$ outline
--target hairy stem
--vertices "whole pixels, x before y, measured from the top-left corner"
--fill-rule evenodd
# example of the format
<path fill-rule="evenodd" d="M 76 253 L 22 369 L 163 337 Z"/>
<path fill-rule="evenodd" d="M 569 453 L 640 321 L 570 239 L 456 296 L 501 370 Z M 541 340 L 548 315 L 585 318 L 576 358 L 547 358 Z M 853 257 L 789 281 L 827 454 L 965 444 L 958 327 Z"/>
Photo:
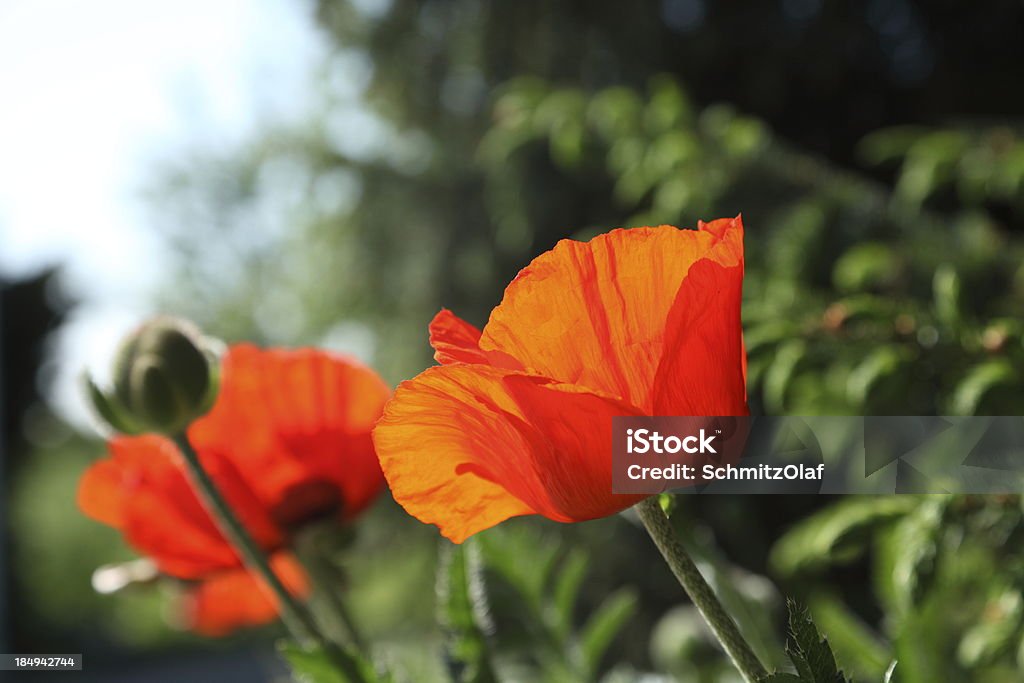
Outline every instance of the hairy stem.
<path fill-rule="evenodd" d="M 768 673 L 734 622 L 718 599 L 677 537 L 669 520 L 661 508 L 655 495 L 638 504 L 637 508 L 641 521 L 684 590 L 698 609 L 733 662 L 748 683 L 755 683 Z"/>

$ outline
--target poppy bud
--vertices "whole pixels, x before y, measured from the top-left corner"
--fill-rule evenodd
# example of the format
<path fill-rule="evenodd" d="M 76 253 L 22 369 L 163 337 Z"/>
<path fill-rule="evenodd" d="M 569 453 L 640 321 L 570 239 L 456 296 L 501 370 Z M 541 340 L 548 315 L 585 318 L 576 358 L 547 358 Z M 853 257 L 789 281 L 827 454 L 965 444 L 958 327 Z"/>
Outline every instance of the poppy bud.
<path fill-rule="evenodd" d="M 144 324 L 124 340 L 115 359 L 112 393 L 104 393 L 87 378 L 87 387 L 93 406 L 101 418 L 117 431 L 130 434 L 149 432 L 173 435 L 183 430 L 194 420 L 209 411 L 216 393 L 216 363 L 199 330 L 187 322 L 169 317 L 158 317 Z"/>

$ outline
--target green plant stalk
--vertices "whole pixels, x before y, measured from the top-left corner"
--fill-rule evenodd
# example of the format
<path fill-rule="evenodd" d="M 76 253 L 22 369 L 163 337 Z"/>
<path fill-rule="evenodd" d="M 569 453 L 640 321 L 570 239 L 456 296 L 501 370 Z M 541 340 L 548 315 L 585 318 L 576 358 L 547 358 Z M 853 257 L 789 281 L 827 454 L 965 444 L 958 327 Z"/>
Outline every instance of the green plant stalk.
<path fill-rule="evenodd" d="M 183 456 L 192 485 L 220 530 L 242 558 L 245 565 L 250 571 L 261 578 L 279 607 L 282 620 L 293 637 L 301 645 L 314 645 L 322 649 L 351 681 L 365 680 L 353 658 L 324 637 L 305 608 L 287 589 L 271 567 L 264 553 L 238 519 L 212 479 L 202 466 L 198 456 L 185 433 L 179 433 L 171 438 Z"/>
<path fill-rule="evenodd" d="M 320 604 L 335 629 L 343 632 L 349 644 L 359 651 L 368 652 L 367 642 L 363 637 L 345 602 L 335 589 L 335 585 L 340 581 L 339 571 L 325 556 L 315 541 L 315 529 L 298 533 L 295 548 L 298 559 L 318 589 L 316 595 L 321 598 Z"/>
<path fill-rule="evenodd" d="M 334 569 L 325 569 L 323 560 L 318 558 L 313 561 L 315 568 L 308 564 L 303 565 L 308 567 L 311 575 L 317 583 L 322 584 L 322 592 L 326 609 L 331 615 L 343 628 L 350 643 L 357 649 L 364 652 L 368 652 L 368 645 L 357 625 L 342 597 L 336 592 L 332 586 L 323 582 L 330 580 Z"/>
<path fill-rule="evenodd" d="M 661 508 L 657 496 L 651 496 L 636 506 L 641 521 L 679 582 L 710 627 L 732 661 L 748 683 L 754 683 L 766 676 L 767 672 L 729 614 L 718 599 L 677 537 L 668 518 Z"/>

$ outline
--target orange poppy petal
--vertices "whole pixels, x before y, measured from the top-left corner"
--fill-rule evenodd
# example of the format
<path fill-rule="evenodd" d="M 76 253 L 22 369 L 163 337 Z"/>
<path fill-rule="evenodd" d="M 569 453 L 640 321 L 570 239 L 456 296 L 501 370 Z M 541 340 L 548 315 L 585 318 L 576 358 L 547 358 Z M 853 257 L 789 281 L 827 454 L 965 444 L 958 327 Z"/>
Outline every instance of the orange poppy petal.
<path fill-rule="evenodd" d="M 717 236 L 719 240 L 707 258 L 725 267 L 741 266 L 740 275 L 742 279 L 744 258 L 743 242 L 744 232 L 741 214 L 733 219 L 717 219 L 709 223 L 698 221 L 699 229 L 711 232 Z M 741 365 L 744 390 L 744 398 L 746 395 L 747 357 L 744 342 L 741 335 Z M 677 293 L 677 302 L 679 297 Z"/>
<path fill-rule="evenodd" d="M 123 524 L 123 508 L 124 490 L 120 468 L 112 460 L 104 459 L 95 462 L 87 469 L 81 478 L 77 492 L 77 503 L 82 512 L 95 520 L 115 528 L 120 528 Z"/>
<path fill-rule="evenodd" d="M 444 536 L 457 543 L 510 517 L 535 512 L 531 507 L 509 491 L 504 481 L 482 466 L 492 456 L 512 465 L 527 462 L 523 455 L 529 448 L 522 434 L 509 418 L 508 412 L 519 410 L 500 383 L 504 371 L 483 366 L 457 364 L 431 368 L 413 379 L 400 384 L 373 433 L 374 444 L 394 499 L 412 515 L 424 522 L 437 525 Z"/>
<path fill-rule="evenodd" d="M 486 356 L 479 348 L 480 330 L 463 320 L 447 309 L 441 309 L 429 324 L 429 339 L 431 347 L 435 350 L 434 358 L 439 364 L 463 363 L 471 363 L 488 364 Z"/>
<path fill-rule="evenodd" d="M 612 415 L 631 413 L 630 407 L 582 388 L 556 384 L 547 379 L 486 366 L 461 364 L 433 368 L 400 385 L 373 434 L 377 452 L 395 500 L 420 521 L 437 525 L 445 537 L 457 542 L 515 515 L 537 513 L 563 523 L 613 514 L 639 500 L 611 494 L 610 432 Z"/>
<path fill-rule="evenodd" d="M 212 411 L 192 425 L 189 432 L 201 456 L 209 452 L 233 463 L 248 485 L 268 509 L 294 509 L 293 501 L 313 484 L 329 484 L 339 491 L 345 517 L 351 517 L 366 507 L 382 489 L 384 481 L 368 437 L 391 391 L 372 370 L 350 358 L 313 349 L 287 350 L 263 350 L 244 344 L 231 347 L 224 360 L 222 392 Z"/>
<path fill-rule="evenodd" d="M 215 569 L 238 566 L 241 559 L 196 495 L 181 467 L 175 469 L 178 475 L 173 484 L 163 483 L 142 489 L 133 496 L 126 519 L 125 537 L 132 546 L 153 558 L 162 572 L 185 578 L 193 578 Z M 275 549 L 284 542 L 283 533 L 243 480 L 232 462 L 208 457 L 204 465 L 221 494 L 258 545 L 267 550 Z"/>
<path fill-rule="evenodd" d="M 197 578 L 209 572 L 239 565 L 238 557 L 212 524 L 197 521 L 201 510 L 194 510 L 191 501 L 181 505 L 170 503 L 165 496 L 151 488 L 138 491 L 134 494 L 130 513 L 127 517 L 124 532 L 126 542 L 138 552 L 151 558 L 162 573 L 181 578 Z"/>
<path fill-rule="evenodd" d="M 687 270 L 701 258 L 710 257 L 724 262 L 735 261 L 737 240 L 742 250 L 742 226 L 740 218 L 703 224 L 700 230 L 680 230 L 670 226 L 614 230 L 585 243 L 564 240 L 526 266 L 506 289 L 502 303 L 494 309 L 481 337 L 480 346 L 485 352 L 506 354 L 518 360 L 529 372 L 614 395 L 648 412 L 653 404 L 652 387 L 665 342 L 665 322 Z"/>
<path fill-rule="evenodd" d="M 184 623 L 191 629 L 203 635 L 214 637 L 226 635 L 240 628 L 262 625 L 276 619 L 279 614 L 275 599 L 271 597 L 263 582 L 244 568 L 217 573 L 188 588 L 182 600 L 181 609 Z M 291 593 L 304 598 L 309 592 L 308 580 L 294 557 L 284 553 L 278 553 L 271 558 L 271 566 Z"/>
<path fill-rule="evenodd" d="M 634 408 L 614 399 L 574 385 L 552 383 L 535 377 L 510 375 L 503 381 L 533 429 L 533 466 L 541 477 L 551 508 L 537 510 L 555 521 L 581 521 L 608 516 L 633 505 L 647 496 L 612 494 L 612 417 L 639 414 Z"/>
<path fill-rule="evenodd" d="M 744 231 L 741 214 L 736 217 L 717 219 L 710 222 L 698 221 L 698 230 L 712 234 L 715 238 L 715 242 L 711 251 L 704 256 L 724 266 L 732 266 L 743 262 L 743 243 Z"/>
<path fill-rule="evenodd" d="M 745 372 L 745 353 L 742 340 L 741 307 L 743 272 L 742 262 L 729 268 L 706 258 L 692 266 L 679 291 L 668 320 L 666 351 L 655 378 L 654 413 L 662 415 L 749 415 L 746 397 Z"/>

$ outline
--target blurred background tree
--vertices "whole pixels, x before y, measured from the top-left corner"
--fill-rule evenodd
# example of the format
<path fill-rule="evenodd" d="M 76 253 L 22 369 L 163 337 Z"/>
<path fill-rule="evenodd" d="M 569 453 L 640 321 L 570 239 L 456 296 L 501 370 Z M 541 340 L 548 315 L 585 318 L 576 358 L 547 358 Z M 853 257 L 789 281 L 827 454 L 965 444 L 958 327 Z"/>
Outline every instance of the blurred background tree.
<path fill-rule="evenodd" d="M 751 399 L 756 411 L 797 414 L 1021 414 L 1024 410 L 1024 91 L 1014 86 L 1024 65 L 1024 7 L 1017 1 L 921 3 L 908 0 L 735 2 L 664 0 L 617 2 L 324 0 L 314 5 L 318 24 L 333 48 L 321 69 L 317 114 L 299 126 L 275 128 L 226 153 L 195 153 L 167 161 L 150 186 L 151 214 L 174 268 L 160 307 L 193 318 L 215 335 L 275 344 L 323 344 L 361 351 L 395 383 L 431 363 L 425 324 L 442 305 L 481 326 L 518 268 L 563 237 L 585 238 L 619 225 L 684 224 L 744 212 L 748 269 L 744 308 Z M 851 672 L 876 681 L 893 655 L 905 662 L 896 681 L 1011 681 L 1018 664 L 1022 616 L 1020 554 L 1007 541 L 1020 535 L 1019 503 L 953 501 L 939 511 L 928 501 L 832 503 L 824 497 L 715 497 L 682 506 L 691 538 L 753 613 L 766 607 L 781 625 L 778 594 L 761 574 L 808 599 Z M 582 590 L 585 610 L 624 579 L 637 587 L 635 623 L 603 663 L 669 670 L 684 680 L 727 680 L 728 673 L 683 608 L 667 612 L 671 578 L 647 576 L 654 557 L 628 522 L 566 529 L 542 525 L 551 544 L 582 536 L 602 559 Z M 364 615 L 385 612 L 405 583 L 425 580 L 432 538 L 386 506 L 375 519 L 358 566 L 395 565 L 395 544 L 414 549 L 413 570 L 362 582 Z M 926 541 L 914 551 L 920 562 L 896 571 L 892 542 L 917 529 Z M 777 541 L 797 521 L 818 555 L 810 565 Z M 429 628 L 429 602 L 422 599 L 405 635 Z M 970 549 L 954 541 L 955 530 L 980 529 Z M 493 558 L 500 605 L 502 562 Z M 656 646 L 646 647 L 646 633 L 657 622 Z M 918 581 L 940 566 L 942 581 Z"/>
<path fill-rule="evenodd" d="M 991 83 L 1019 66 L 1024 48 L 1011 38 L 1023 19 L 1016 2 L 968 8 L 947 2 L 925 8 L 900 0 L 870 2 L 705 3 L 701 0 L 634 2 L 626 14 L 615 3 L 323 2 L 316 7 L 321 25 L 337 48 L 324 67 L 321 116 L 294 130 L 275 130 L 228 157 L 179 159 L 154 187 L 157 221 L 181 252 L 182 273 L 170 301 L 226 332 L 284 340 L 325 335 L 340 321 L 369 324 L 379 356 L 397 380 L 422 367 L 427 350 L 409 343 L 441 304 L 482 323 L 511 275 L 560 238 L 646 219 L 691 225 L 699 217 L 747 212 L 753 258 L 828 292 L 911 285 L 885 247 L 853 253 L 831 279 L 843 246 L 878 235 L 898 246 L 915 227 L 922 234 L 970 217 L 968 232 L 1012 230 L 1019 221 L 1019 153 L 1011 118 L 1024 110 L 1024 97 Z M 959 136 L 906 130 L 864 138 L 894 125 L 945 126 L 963 121 Z M 770 257 L 758 246 L 775 230 L 772 222 L 785 222 L 791 232 Z M 953 176 L 974 177 L 970 201 L 963 194 Z M 953 162 L 968 145 L 975 151 L 959 171 Z M 917 210 L 926 199 L 935 214 L 919 221 Z M 907 205 L 899 216 L 892 206 L 897 194 Z M 965 38 L 974 26 L 986 40 Z M 1000 177 L 978 177 L 979 167 Z M 999 172 L 987 161 L 1002 159 Z"/>

